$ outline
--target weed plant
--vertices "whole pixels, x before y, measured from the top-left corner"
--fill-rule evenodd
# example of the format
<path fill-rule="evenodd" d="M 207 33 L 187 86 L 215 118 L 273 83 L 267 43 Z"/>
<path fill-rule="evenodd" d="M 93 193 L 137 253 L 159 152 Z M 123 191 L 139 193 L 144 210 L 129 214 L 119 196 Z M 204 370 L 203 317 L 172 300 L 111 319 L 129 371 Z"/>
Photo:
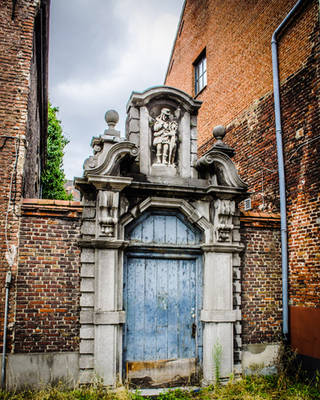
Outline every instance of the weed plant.
<path fill-rule="evenodd" d="M 318 374 L 312 379 L 298 380 L 294 377 L 290 378 L 281 374 L 265 377 L 254 375 L 245 377 L 237 381 L 229 381 L 226 385 L 212 386 L 195 391 L 178 389 L 168 391 L 159 395 L 156 400 L 180 400 L 184 399 L 211 400 L 217 399 L 222 400 L 228 399 L 237 400 L 276 400 L 320 400 L 320 375 Z M 27 390 L 20 392 L 0 392 L 0 400 L 140 400 L 145 399 L 138 391 L 134 392 L 130 392 L 124 387 L 120 387 L 114 390 L 104 388 L 102 385 L 94 385 L 68 390 L 58 385 L 58 386 L 36 391 Z"/>
<path fill-rule="evenodd" d="M 222 345 L 218 342 L 216 343 L 215 344 L 213 350 L 213 373 L 214 377 L 215 385 L 218 386 L 220 382 L 221 363 L 222 355 L 222 350 L 223 352 Z"/>
<path fill-rule="evenodd" d="M 250 376 L 246 376 L 237 380 L 232 376 L 226 385 L 213 385 L 209 387 L 195 390 L 181 389 L 169 390 L 151 399 L 156 400 L 180 400 L 184 399 L 189 400 L 219 400 L 313 400 L 320 400 L 320 373 L 316 373 L 312 378 L 308 377 L 297 364 L 295 355 L 289 348 L 283 347 L 277 366 L 279 374 L 271 376 L 260 376 L 256 374 Z M 115 389 L 108 389 L 103 386 L 101 380 L 97 379 L 92 385 L 84 386 L 70 390 L 61 384 L 36 391 L 26 390 L 18 392 L 12 392 L 0 391 L 0 400 L 138 400 L 149 399 L 142 396 L 139 391 L 132 392 L 122 385 Z M 220 351 L 216 351 L 217 361 L 221 358 Z"/>

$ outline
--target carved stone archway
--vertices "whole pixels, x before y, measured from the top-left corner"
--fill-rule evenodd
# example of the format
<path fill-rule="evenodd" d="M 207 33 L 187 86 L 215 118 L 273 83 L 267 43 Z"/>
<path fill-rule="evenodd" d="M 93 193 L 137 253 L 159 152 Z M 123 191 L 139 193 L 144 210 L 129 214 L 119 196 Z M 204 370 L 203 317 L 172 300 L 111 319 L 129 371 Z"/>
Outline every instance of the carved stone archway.
<path fill-rule="evenodd" d="M 217 141 L 211 150 L 198 160 L 197 153 L 197 112 L 202 104 L 176 88 L 156 87 L 141 93 L 132 93 L 127 106 L 127 130 L 125 139 L 121 139 L 118 131 L 114 129 L 118 114 L 113 111 L 105 114 L 109 127 L 102 136 L 92 139 L 94 155 L 84 162 L 84 177 L 75 179 L 76 185 L 82 192 L 84 206 L 80 244 L 82 248 L 81 290 L 80 377 L 82 383 L 88 383 L 95 374 L 101 377 L 106 385 L 114 385 L 118 379 L 123 380 L 122 355 L 122 327 L 127 318 L 123 306 L 123 264 L 125 248 L 130 244 L 125 237 L 125 227 L 148 210 L 177 210 L 204 233 L 200 246 L 203 260 L 203 279 L 201 317 L 203 337 L 203 384 L 213 382 L 213 367 L 212 354 L 215 344 L 220 343 L 222 347 L 221 376 L 225 377 L 240 370 L 241 336 L 241 297 L 239 253 L 244 249 L 240 242 L 238 202 L 245 196 L 247 187 L 238 175 L 232 160 L 233 150 L 223 143 L 224 130 L 220 127 L 215 130 Z"/>

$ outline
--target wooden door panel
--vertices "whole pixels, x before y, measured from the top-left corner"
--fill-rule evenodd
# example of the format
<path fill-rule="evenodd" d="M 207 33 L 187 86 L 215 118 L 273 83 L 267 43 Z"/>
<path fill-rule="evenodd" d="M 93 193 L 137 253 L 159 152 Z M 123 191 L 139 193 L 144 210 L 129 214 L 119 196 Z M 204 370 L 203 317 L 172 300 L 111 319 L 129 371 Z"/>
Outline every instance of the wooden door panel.
<path fill-rule="evenodd" d="M 147 213 L 140 220 L 126 231 L 126 238 L 134 242 L 164 244 L 200 244 L 202 236 L 200 232 L 188 224 L 183 216 L 179 214 L 180 215 L 171 214 L 167 215 L 156 213 Z"/>
<path fill-rule="evenodd" d="M 125 307 L 127 314 L 124 339 L 125 351 L 124 355 L 128 379 L 147 385 L 161 385 L 179 379 L 185 383 L 196 371 L 197 351 L 197 339 L 192 336 L 192 325 L 196 320 L 192 317 L 199 313 L 197 302 L 197 261 L 195 257 L 189 259 L 145 257 L 146 258 L 131 256 L 127 257 L 125 276 Z M 161 373 L 157 370 L 161 367 Z"/>
<path fill-rule="evenodd" d="M 143 386 L 170 386 L 170 384 L 186 384 L 196 372 L 201 352 L 202 335 L 199 320 L 202 286 L 202 276 L 200 258 L 195 245 L 200 244 L 202 236 L 201 232 L 192 226 L 181 213 L 154 211 L 144 214 L 136 221 L 126 228 L 126 237 L 136 250 L 127 253 L 124 271 L 124 308 L 126 312 L 126 323 L 124 327 L 124 365 L 127 377 L 131 381 Z M 191 252 L 185 247 L 189 245 L 193 246 Z M 195 324 L 196 330 L 193 335 L 193 324 Z M 142 246 L 139 251 L 140 242 Z"/>

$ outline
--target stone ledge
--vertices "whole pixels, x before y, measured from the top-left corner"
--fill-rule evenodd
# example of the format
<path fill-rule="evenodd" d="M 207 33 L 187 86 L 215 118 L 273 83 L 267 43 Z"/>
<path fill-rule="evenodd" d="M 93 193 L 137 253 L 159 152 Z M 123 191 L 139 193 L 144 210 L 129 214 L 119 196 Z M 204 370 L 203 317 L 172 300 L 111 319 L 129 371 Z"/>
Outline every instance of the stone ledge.
<path fill-rule="evenodd" d="M 123 248 L 127 246 L 129 242 L 128 241 L 113 239 L 115 238 L 102 237 L 104 238 L 92 239 L 79 239 L 78 242 L 79 246 L 83 248 L 92 249 L 98 248 L 99 249 L 116 249 Z"/>
<path fill-rule="evenodd" d="M 94 315 L 94 324 L 97 325 L 110 325 L 121 324 L 125 323 L 126 315 L 125 311 L 107 311 L 103 312 L 96 312 Z"/>
<path fill-rule="evenodd" d="M 217 243 L 211 244 L 205 244 L 201 245 L 201 247 L 204 251 L 204 252 L 225 253 L 239 253 L 243 251 L 245 246 L 240 243 L 218 242 Z"/>
<path fill-rule="evenodd" d="M 28 204 L 41 205 L 45 205 L 68 206 L 72 206 L 70 207 L 77 206 L 82 206 L 80 201 L 58 200 L 46 199 L 38 199 L 28 198 L 24 198 L 23 201 L 23 205 Z"/>
<path fill-rule="evenodd" d="M 79 219 L 81 215 L 83 208 L 80 201 L 75 201 L 56 200 L 42 199 L 23 199 L 22 208 L 22 215 L 25 216 L 51 217 L 62 218 L 72 218 Z"/>
<path fill-rule="evenodd" d="M 241 227 L 245 226 L 246 227 L 255 226 L 253 227 L 270 228 L 280 228 L 280 214 L 278 213 L 271 213 L 255 211 L 242 211 L 240 217 L 240 221 Z"/>
<path fill-rule="evenodd" d="M 206 322 L 234 322 L 237 320 L 241 320 L 241 311 L 239 310 L 201 310 L 201 315 L 200 317 L 201 321 Z"/>

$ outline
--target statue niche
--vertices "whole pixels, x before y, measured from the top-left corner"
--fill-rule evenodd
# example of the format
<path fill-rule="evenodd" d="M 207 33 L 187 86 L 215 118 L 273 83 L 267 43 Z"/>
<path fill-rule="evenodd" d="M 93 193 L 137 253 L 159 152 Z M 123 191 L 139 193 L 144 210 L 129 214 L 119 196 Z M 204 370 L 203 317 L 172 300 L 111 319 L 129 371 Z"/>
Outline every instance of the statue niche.
<path fill-rule="evenodd" d="M 175 158 L 177 150 L 178 139 L 177 135 L 179 125 L 177 120 L 180 115 L 180 110 L 178 107 L 174 116 L 169 108 L 163 107 L 160 113 L 153 122 L 153 144 L 156 155 L 156 159 L 153 165 L 158 166 L 175 166 Z"/>

